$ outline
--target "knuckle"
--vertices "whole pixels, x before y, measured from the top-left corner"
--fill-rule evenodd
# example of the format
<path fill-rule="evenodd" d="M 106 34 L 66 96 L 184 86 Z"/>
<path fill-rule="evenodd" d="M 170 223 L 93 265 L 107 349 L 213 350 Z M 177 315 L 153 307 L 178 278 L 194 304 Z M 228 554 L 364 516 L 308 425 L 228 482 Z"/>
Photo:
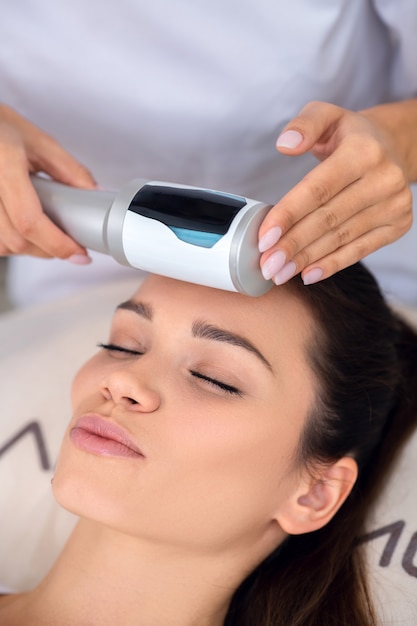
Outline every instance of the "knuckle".
<path fill-rule="evenodd" d="M 36 216 L 29 214 L 22 214 L 17 215 L 14 221 L 16 230 L 18 231 L 20 235 L 25 238 L 29 238 L 33 235 L 36 230 L 37 221 Z"/>
<path fill-rule="evenodd" d="M 403 233 L 408 231 L 411 227 L 413 223 L 413 212 L 412 208 L 413 200 L 410 188 L 407 186 L 391 200 L 390 204 L 391 226 Z"/>
<path fill-rule="evenodd" d="M 396 237 L 394 235 L 393 240 L 394 240 L 406 233 L 410 230 L 413 224 L 413 217 L 411 213 L 407 213 L 400 218 L 395 224 L 394 229 L 398 234 Z"/>
<path fill-rule="evenodd" d="M 314 182 L 310 180 L 309 189 L 310 187 L 310 192 L 314 200 L 319 207 L 325 204 L 330 200 L 332 196 L 331 191 L 327 185 L 324 182 L 315 180 Z"/>
<path fill-rule="evenodd" d="M 402 213 L 403 213 L 405 218 L 409 221 L 410 227 L 413 220 L 413 196 L 410 187 L 407 185 L 402 192 L 400 196 L 401 208 Z"/>
<path fill-rule="evenodd" d="M 413 200 L 413 196 L 409 185 L 403 177 L 399 188 L 395 194 L 395 196 L 398 200 L 398 204 L 403 210 L 408 211 L 412 211 Z"/>
<path fill-rule="evenodd" d="M 334 211 L 327 207 L 323 207 L 321 210 L 321 217 L 324 229 L 332 230 L 336 227 L 338 223 L 338 219 L 337 215 Z"/>
<path fill-rule="evenodd" d="M 351 234 L 350 230 L 346 227 L 342 227 L 336 231 L 336 235 L 338 246 L 339 247 L 343 246 L 351 240 Z"/>
<path fill-rule="evenodd" d="M 397 163 L 391 162 L 387 176 L 388 181 L 391 188 L 395 192 L 400 192 L 408 187 L 404 172 L 401 166 Z"/>
<path fill-rule="evenodd" d="M 360 154 L 361 161 L 367 164 L 368 169 L 370 165 L 380 164 L 386 154 L 382 146 L 378 141 L 370 139 L 364 142 L 361 137 L 358 137 L 358 144 L 356 147 L 356 159 Z"/>
<path fill-rule="evenodd" d="M 400 234 L 401 236 L 410 230 L 413 224 L 413 218 L 412 213 L 408 214 L 403 218 L 398 226 Z"/>

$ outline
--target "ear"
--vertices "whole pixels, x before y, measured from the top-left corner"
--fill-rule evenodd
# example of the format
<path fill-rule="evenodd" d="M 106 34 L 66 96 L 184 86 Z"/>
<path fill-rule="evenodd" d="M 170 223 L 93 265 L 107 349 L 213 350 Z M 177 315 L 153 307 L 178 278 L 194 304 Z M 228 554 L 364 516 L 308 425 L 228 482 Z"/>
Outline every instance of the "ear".
<path fill-rule="evenodd" d="M 280 508 L 275 518 L 283 530 L 288 534 L 301 534 L 318 530 L 327 524 L 334 516 L 347 498 L 353 487 L 357 478 L 358 470 L 356 461 L 350 457 L 344 457 L 333 464 L 320 469 L 317 477 L 313 477 L 306 470 L 301 478 L 298 485 L 285 503 Z"/>

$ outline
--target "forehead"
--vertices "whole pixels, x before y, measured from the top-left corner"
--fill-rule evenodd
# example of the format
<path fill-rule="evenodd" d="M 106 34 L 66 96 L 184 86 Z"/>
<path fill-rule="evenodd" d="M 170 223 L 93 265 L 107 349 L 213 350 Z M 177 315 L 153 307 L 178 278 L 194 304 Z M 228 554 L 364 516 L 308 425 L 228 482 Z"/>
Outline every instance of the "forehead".
<path fill-rule="evenodd" d="M 146 279 L 131 299 L 148 304 L 153 309 L 153 319 L 156 323 L 166 320 L 171 324 L 190 326 L 194 320 L 202 320 L 246 337 L 264 352 L 271 364 L 279 354 L 280 362 L 284 358 L 307 360 L 307 347 L 313 332 L 311 315 L 301 301 L 285 286 L 275 287 L 263 296 L 256 298 L 240 294 L 187 283 L 163 277 L 152 275 Z"/>

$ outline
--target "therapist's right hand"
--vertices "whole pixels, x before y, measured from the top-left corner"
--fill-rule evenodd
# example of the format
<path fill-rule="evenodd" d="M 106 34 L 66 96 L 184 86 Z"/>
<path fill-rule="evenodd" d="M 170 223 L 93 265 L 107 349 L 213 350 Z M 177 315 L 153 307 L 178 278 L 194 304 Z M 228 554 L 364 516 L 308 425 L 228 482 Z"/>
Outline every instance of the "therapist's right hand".
<path fill-rule="evenodd" d="M 0 256 L 23 254 L 46 258 L 57 257 L 79 264 L 86 264 L 90 262 L 87 251 L 59 229 L 43 212 L 37 195 L 30 181 L 30 173 L 44 172 L 56 181 L 73 186 L 90 189 L 96 188 L 96 184 L 89 171 L 67 152 L 51 137 L 32 124 L 8 106 L 0 105 Z"/>

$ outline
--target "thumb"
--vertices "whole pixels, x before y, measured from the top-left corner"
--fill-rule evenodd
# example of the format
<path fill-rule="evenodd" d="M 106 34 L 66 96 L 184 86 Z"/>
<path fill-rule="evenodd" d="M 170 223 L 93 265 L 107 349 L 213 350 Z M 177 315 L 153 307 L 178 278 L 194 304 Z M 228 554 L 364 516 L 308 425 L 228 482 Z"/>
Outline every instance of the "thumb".
<path fill-rule="evenodd" d="M 335 105 L 323 102 L 311 102 L 303 107 L 298 116 L 294 117 L 284 128 L 280 134 L 276 142 L 276 146 L 278 151 L 284 154 L 293 155 L 299 155 L 304 153 L 311 149 L 315 144 L 326 142 L 329 136 L 344 113 L 343 109 Z"/>

